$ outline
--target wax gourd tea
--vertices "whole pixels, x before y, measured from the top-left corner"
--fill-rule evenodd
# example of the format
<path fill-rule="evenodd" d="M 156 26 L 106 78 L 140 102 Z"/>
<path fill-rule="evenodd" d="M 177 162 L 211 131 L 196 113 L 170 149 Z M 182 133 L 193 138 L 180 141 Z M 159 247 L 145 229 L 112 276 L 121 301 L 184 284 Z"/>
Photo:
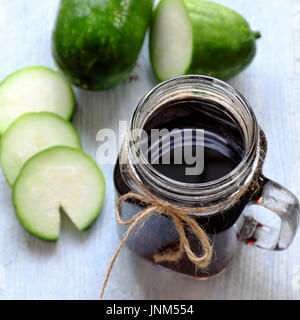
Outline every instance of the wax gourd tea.
<path fill-rule="evenodd" d="M 247 151 L 245 130 L 226 107 L 216 100 L 192 94 L 172 98 L 171 93 L 165 94 L 171 96 L 163 103 L 149 111 L 142 122 L 142 128 L 146 132 L 148 148 L 145 153 L 149 165 L 162 180 L 166 187 L 169 180 L 176 184 L 183 185 L 188 191 L 190 186 L 198 186 L 213 183 L 228 176 L 237 168 L 244 158 Z M 160 263 L 165 267 L 187 275 L 205 278 L 219 273 L 225 268 L 232 256 L 232 250 L 223 250 L 228 246 L 237 246 L 237 237 L 234 225 L 252 196 L 252 192 L 249 188 L 234 206 L 226 210 L 221 214 L 195 216 L 197 222 L 211 238 L 214 244 L 214 256 L 208 270 L 204 271 L 199 269 L 185 257 L 178 263 Z M 137 234 L 136 234 L 127 241 L 127 246 L 148 260 L 153 261 L 154 254 L 178 250 L 178 235 L 172 221 L 167 217 L 160 215 L 149 218 Z M 122 169 L 122 165 L 117 162 L 114 173 L 114 179 L 117 196 L 119 197 L 131 191 L 133 186 Z M 123 219 L 127 220 L 148 206 L 138 201 L 129 199 L 122 203 L 121 211 Z M 188 228 L 186 230 L 187 237 L 193 251 L 201 256 L 201 247 L 198 240 Z M 200 150 L 198 155 L 203 161 L 200 167 L 201 172 L 197 173 L 187 174 L 187 169 L 193 169 L 198 163 L 187 161 L 187 156 L 197 156 L 197 150 Z M 159 184 L 150 190 L 165 200 L 168 196 L 160 193 Z M 153 139 L 153 132 L 160 132 L 159 139 Z M 119 231 L 121 237 L 124 232 L 124 227 L 120 226 Z M 173 195 L 173 200 L 178 204 L 177 196 Z M 145 180 L 145 188 L 150 187 Z M 201 205 L 201 202 L 197 202 L 192 205 Z M 196 135 L 200 129 L 202 134 Z M 177 153 L 182 157 L 174 157 Z"/>
<path fill-rule="evenodd" d="M 121 240 L 126 233 L 126 245 L 137 254 L 154 263 L 176 272 L 200 279 L 206 279 L 221 273 L 229 263 L 242 243 L 272 250 L 283 250 L 289 246 L 295 235 L 299 219 L 299 201 L 291 192 L 263 175 L 262 168 L 267 149 L 265 134 L 257 122 L 254 112 L 245 97 L 226 83 L 211 77 L 191 75 L 174 78 L 159 84 L 145 95 L 139 103 L 132 117 L 129 130 L 115 166 L 114 173 L 118 220 L 118 230 Z M 268 210 L 269 217 L 288 219 L 288 224 L 284 224 L 278 236 L 278 229 L 266 227 L 246 209 L 251 205 L 261 206 Z M 126 232 L 133 222 L 135 227 Z"/>

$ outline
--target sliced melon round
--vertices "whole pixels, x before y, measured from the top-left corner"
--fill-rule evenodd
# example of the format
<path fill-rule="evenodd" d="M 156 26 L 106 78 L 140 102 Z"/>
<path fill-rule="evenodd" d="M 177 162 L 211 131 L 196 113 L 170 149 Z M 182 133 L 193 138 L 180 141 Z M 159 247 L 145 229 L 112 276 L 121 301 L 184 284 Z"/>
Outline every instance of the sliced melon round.
<path fill-rule="evenodd" d="M 93 159 L 89 156 L 80 150 L 68 147 L 57 146 L 45 150 L 37 154 L 28 160 L 21 171 L 13 187 L 13 201 L 17 216 L 24 228 L 33 235 L 41 239 L 49 241 L 54 241 L 59 238 L 60 228 L 60 213 L 65 213 L 80 231 L 86 230 L 95 220 L 98 216 L 103 205 L 105 194 L 105 181 L 102 172 Z"/>
<path fill-rule="evenodd" d="M 12 186 L 20 171 L 26 161 L 35 154 L 43 150 L 53 146 L 68 146 L 81 149 L 80 140 L 76 130 L 72 124 L 56 114 L 47 112 L 41 112 L 39 113 L 27 113 L 21 116 L 11 124 L 2 137 L 0 143 L 0 163 L 4 174 L 9 185 Z"/>
<path fill-rule="evenodd" d="M 71 86 L 60 74 L 46 67 L 40 66 L 34 66 L 22 69 L 8 76 L 0 85 L 0 134 L 2 135 L 9 125 L 18 117 L 24 113 L 31 112 L 47 111 L 55 113 L 66 119 L 70 119 L 75 109 L 75 97 Z"/>

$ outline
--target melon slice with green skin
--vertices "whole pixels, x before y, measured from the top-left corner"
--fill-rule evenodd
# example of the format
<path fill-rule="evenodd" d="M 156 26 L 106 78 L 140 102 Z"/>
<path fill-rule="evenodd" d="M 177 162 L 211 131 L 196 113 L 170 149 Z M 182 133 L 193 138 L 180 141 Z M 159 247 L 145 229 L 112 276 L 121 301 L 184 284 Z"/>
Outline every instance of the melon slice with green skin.
<path fill-rule="evenodd" d="M 173 77 L 190 74 L 199 74 L 214 77 L 223 80 L 228 80 L 246 68 L 254 58 L 256 51 L 256 39 L 260 38 L 260 33 L 252 31 L 247 21 L 238 13 L 222 5 L 210 1 L 198 0 L 161 0 L 154 12 L 150 33 L 150 51 L 151 63 L 155 74 L 160 81 L 164 81 Z"/>
<path fill-rule="evenodd" d="M 3 173 L 4 174 L 9 185 L 12 186 L 16 179 L 25 162 L 35 154 L 43 150 L 53 146 L 67 146 L 75 148 L 81 148 L 80 140 L 77 132 L 72 124 L 56 114 L 47 112 L 41 112 L 39 113 L 27 113 L 21 116 L 14 121 L 5 132 L 2 137 L 0 143 L 0 162 Z"/>
<path fill-rule="evenodd" d="M 95 220 L 98 216 L 103 205 L 105 194 L 105 182 L 103 173 L 92 158 L 80 150 L 68 147 L 57 146 L 47 149 L 37 154 L 28 160 L 21 171 L 13 187 L 13 201 L 18 219 L 27 231 L 38 238 L 49 241 L 55 241 L 59 238 L 60 228 L 60 213 L 65 213 L 80 231 L 86 230 Z"/>
<path fill-rule="evenodd" d="M 24 113 L 46 111 L 55 113 L 68 120 L 73 114 L 75 107 L 75 97 L 71 86 L 60 74 L 46 67 L 40 66 L 35 66 L 22 69 L 8 76 L 0 85 L 0 134 L 1 136 L 11 123 L 17 118 Z"/>

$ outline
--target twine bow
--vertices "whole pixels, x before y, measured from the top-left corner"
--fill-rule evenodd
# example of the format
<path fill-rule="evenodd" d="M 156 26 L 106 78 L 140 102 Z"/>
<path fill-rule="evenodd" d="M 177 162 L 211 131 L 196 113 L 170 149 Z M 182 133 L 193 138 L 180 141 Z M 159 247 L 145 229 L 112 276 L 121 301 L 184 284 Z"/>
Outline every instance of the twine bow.
<path fill-rule="evenodd" d="M 157 263 L 165 261 L 172 262 L 176 262 L 180 260 L 185 252 L 190 261 L 200 268 L 203 269 L 209 265 L 212 256 L 213 250 L 208 237 L 204 230 L 199 226 L 195 220 L 187 215 L 186 213 L 192 211 L 188 208 L 174 206 L 151 195 L 151 198 L 131 192 L 126 194 L 119 198 L 116 210 L 116 215 L 118 223 L 124 226 L 130 225 L 123 238 L 122 241 L 110 263 L 102 289 L 101 294 L 101 299 L 103 298 L 104 292 L 112 269 L 116 259 L 120 251 L 133 231 L 139 223 L 154 214 L 162 214 L 166 215 L 172 219 L 179 235 L 179 249 L 175 252 L 168 252 L 162 255 L 158 254 L 153 256 L 154 261 Z M 139 200 L 149 205 L 143 210 L 139 212 L 127 221 L 123 221 L 120 216 L 120 212 L 121 204 L 126 200 L 131 198 Z M 203 256 L 197 257 L 192 251 L 185 233 L 182 221 L 184 221 L 192 230 L 202 244 Z"/>
<path fill-rule="evenodd" d="M 138 224 L 143 221 L 148 217 L 154 214 L 163 214 L 169 217 L 174 223 L 179 236 L 179 247 L 178 251 L 161 254 L 157 254 L 153 256 L 154 261 L 158 263 L 163 261 L 172 262 L 176 262 L 180 260 L 185 251 L 190 261 L 202 269 L 206 268 L 210 262 L 212 254 L 212 247 L 206 233 L 197 223 L 194 219 L 189 217 L 186 213 L 189 212 L 189 208 L 177 207 L 159 199 L 154 196 L 150 198 L 134 193 L 127 193 L 119 199 L 116 211 L 117 219 L 118 223 L 125 226 L 130 225 L 130 227 L 124 237 L 125 241 Z M 120 207 L 123 201 L 124 201 L 130 198 L 136 199 L 150 205 L 127 221 L 122 221 L 120 217 Z M 183 221 L 187 224 L 198 238 L 202 245 L 203 253 L 202 257 L 198 257 L 192 252 L 184 230 Z"/>
<path fill-rule="evenodd" d="M 207 211 L 207 208 L 191 208 L 175 206 L 154 196 L 154 195 L 147 191 L 136 178 L 128 165 L 129 172 L 131 176 L 147 196 L 145 196 L 132 192 L 125 194 L 119 198 L 116 209 L 116 215 L 118 223 L 124 226 L 129 226 L 122 240 L 122 241 L 110 263 L 102 289 L 100 299 L 102 299 L 112 269 L 116 259 L 120 251 L 137 225 L 154 214 L 163 214 L 169 217 L 174 223 L 179 235 L 179 249 L 175 252 L 168 252 L 161 255 L 157 254 L 153 256 L 154 261 L 158 263 L 163 261 L 172 262 L 178 262 L 182 257 L 185 252 L 190 261 L 200 268 L 205 269 L 210 263 L 213 252 L 213 250 L 208 237 L 204 230 L 199 226 L 195 220 L 187 215 L 186 213 Z M 123 221 L 120 216 L 121 203 L 128 199 L 135 199 L 149 205 L 145 209 L 139 212 L 127 221 Z M 203 255 L 199 257 L 194 254 L 191 249 L 184 230 L 183 221 L 188 225 L 199 240 L 202 246 Z"/>

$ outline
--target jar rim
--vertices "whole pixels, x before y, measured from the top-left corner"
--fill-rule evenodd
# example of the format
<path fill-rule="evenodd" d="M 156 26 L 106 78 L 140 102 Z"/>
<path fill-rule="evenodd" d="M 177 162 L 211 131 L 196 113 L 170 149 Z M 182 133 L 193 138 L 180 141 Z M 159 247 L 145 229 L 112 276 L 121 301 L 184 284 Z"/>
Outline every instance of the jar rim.
<path fill-rule="evenodd" d="M 199 75 L 186 75 L 170 79 L 157 85 L 144 96 L 139 103 L 133 115 L 130 128 L 130 140 L 134 142 L 136 129 L 142 128 L 139 121 L 142 114 L 142 110 L 160 91 L 162 96 L 166 95 L 168 90 L 173 90 L 177 87 L 184 86 L 182 92 L 189 87 L 204 85 L 211 89 L 218 90 L 218 94 L 230 99 L 232 109 L 238 104 L 248 121 L 250 125 L 244 128 L 248 131 L 248 144 L 245 148 L 245 153 L 239 164 L 229 173 L 218 179 L 202 183 L 189 183 L 178 181 L 163 175 L 157 170 L 147 161 L 135 165 L 139 175 L 147 181 L 156 190 L 160 189 L 176 197 L 188 197 L 192 193 L 195 198 L 199 199 L 209 195 L 216 196 L 216 191 L 221 197 L 222 193 L 224 197 L 229 191 L 234 192 L 234 184 L 241 183 L 246 179 L 251 178 L 251 172 L 256 170 L 248 170 L 252 167 L 249 164 L 254 162 L 257 155 L 258 139 L 259 131 L 257 121 L 254 113 L 247 99 L 237 90 L 228 84 L 220 80 L 211 77 Z M 134 150 L 135 146 L 133 143 L 133 147 L 129 149 L 129 154 L 133 159 L 138 150 Z M 255 160 L 258 164 L 258 159 Z"/>

